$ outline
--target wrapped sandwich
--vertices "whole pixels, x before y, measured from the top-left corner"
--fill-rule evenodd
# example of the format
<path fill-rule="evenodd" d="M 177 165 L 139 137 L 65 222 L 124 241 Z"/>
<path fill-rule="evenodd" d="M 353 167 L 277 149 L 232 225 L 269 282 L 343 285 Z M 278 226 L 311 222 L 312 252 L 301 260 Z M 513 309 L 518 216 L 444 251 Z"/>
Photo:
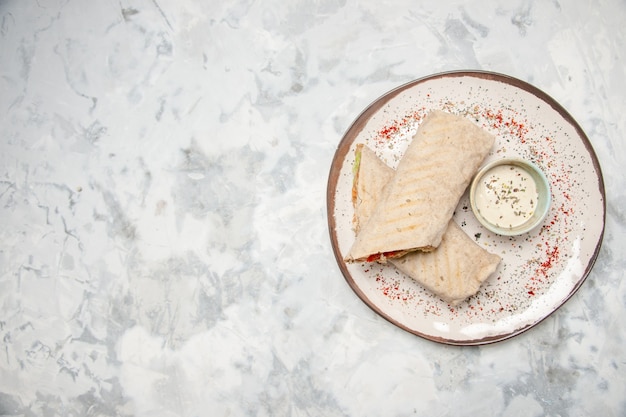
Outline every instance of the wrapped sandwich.
<path fill-rule="evenodd" d="M 457 305 L 478 291 L 483 282 L 495 271 L 500 261 L 500 257 L 490 253 L 474 242 L 453 220 L 449 220 L 442 235 L 441 241 L 437 248 L 428 252 L 414 251 L 397 258 L 390 258 L 389 262 L 402 272 L 439 297 L 452 305 Z M 354 227 L 358 237 L 361 231 L 362 225 L 369 222 L 376 207 L 378 198 L 384 194 L 384 190 L 394 176 L 394 170 L 382 162 L 370 148 L 362 145 L 357 145 L 355 160 L 359 162 L 355 166 L 352 196 L 354 208 Z"/>
<path fill-rule="evenodd" d="M 433 111 L 426 116 L 398 165 L 379 195 L 367 221 L 360 220 L 359 233 L 345 260 L 349 262 L 373 261 L 397 258 L 414 251 L 431 251 L 439 246 L 458 202 L 473 176 L 487 155 L 495 140 L 493 136 L 466 118 L 441 111 Z"/>

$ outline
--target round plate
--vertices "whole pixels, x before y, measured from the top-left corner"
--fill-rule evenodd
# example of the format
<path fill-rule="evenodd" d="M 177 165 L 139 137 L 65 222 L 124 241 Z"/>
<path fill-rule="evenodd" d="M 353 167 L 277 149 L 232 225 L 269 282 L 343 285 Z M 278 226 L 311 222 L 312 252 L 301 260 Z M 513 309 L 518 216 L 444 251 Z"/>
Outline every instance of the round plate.
<path fill-rule="evenodd" d="M 588 138 L 573 118 L 552 98 L 526 82 L 496 73 L 463 71 L 437 74 L 411 82 L 389 92 L 367 107 L 347 131 L 339 144 L 331 166 L 327 191 L 328 224 L 333 250 L 343 275 L 356 294 L 373 310 L 392 323 L 414 334 L 436 342 L 457 345 L 478 345 L 504 340 L 531 328 L 556 310 L 576 292 L 590 272 L 600 249 L 605 223 L 605 191 L 599 163 Z M 390 166 L 395 168 L 425 115 L 434 108 L 469 118 L 496 136 L 496 142 L 485 163 L 505 157 L 515 157 L 530 160 L 541 168 L 550 182 L 553 200 L 548 214 L 542 225 L 523 235 L 511 237 L 495 235 L 483 227 L 474 217 L 469 205 L 468 191 L 461 199 L 454 214 L 454 221 L 473 239 L 487 250 L 503 257 L 498 269 L 482 286 L 478 293 L 458 306 L 452 307 L 391 266 L 374 263 L 346 263 L 342 260 L 356 238 L 352 227 L 353 209 L 351 199 L 352 171 L 355 145 L 362 142 L 370 147 Z"/>

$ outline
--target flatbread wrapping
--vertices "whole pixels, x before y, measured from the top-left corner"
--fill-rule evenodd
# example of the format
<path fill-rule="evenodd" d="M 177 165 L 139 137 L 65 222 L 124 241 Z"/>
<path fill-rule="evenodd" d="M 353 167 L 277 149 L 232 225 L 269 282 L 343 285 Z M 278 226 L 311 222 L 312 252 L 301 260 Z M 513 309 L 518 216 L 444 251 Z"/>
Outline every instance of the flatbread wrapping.
<path fill-rule="evenodd" d="M 499 256 L 490 253 L 474 242 L 454 221 L 449 220 L 438 249 L 428 252 L 415 251 L 398 258 L 388 259 L 396 268 L 451 305 L 457 305 L 477 292 L 482 284 L 496 269 L 501 260 Z M 360 224 L 367 222 L 372 215 L 378 198 L 389 180 L 394 176 L 394 170 L 381 161 L 371 149 L 362 145 L 357 145 L 357 158 L 360 162 L 355 172 L 353 188 L 354 219 L 355 230 L 360 230 Z"/>
<path fill-rule="evenodd" d="M 493 145 L 495 137 L 464 117 L 437 110 L 429 113 L 418 128 L 417 132 L 399 163 L 395 173 L 385 187 L 369 220 L 361 223 L 361 230 L 344 260 L 350 262 L 371 261 L 397 257 L 416 250 L 431 251 L 439 245 L 457 204 L 472 178 Z"/>

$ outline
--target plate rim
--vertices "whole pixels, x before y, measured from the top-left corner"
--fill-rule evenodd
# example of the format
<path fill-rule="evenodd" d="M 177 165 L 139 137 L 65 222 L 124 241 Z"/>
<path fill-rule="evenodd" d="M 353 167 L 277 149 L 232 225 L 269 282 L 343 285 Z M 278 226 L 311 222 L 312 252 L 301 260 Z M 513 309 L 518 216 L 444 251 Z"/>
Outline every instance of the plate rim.
<path fill-rule="evenodd" d="M 355 293 L 370 309 L 392 324 L 410 333 L 430 341 L 447 345 L 464 346 L 474 346 L 490 344 L 507 340 L 523 333 L 536 326 L 556 312 L 578 291 L 589 275 L 598 257 L 603 241 L 606 224 L 606 196 L 603 175 L 599 160 L 590 140 L 580 125 L 562 105 L 548 94 L 528 82 L 503 73 L 481 70 L 455 70 L 435 73 L 418 78 L 400 85 L 380 95 L 362 110 L 344 132 L 338 144 L 331 162 L 327 183 L 326 197 L 328 229 L 334 256 L 344 278 Z M 508 333 L 475 339 L 459 340 L 430 335 L 410 328 L 385 312 L 367 297 L 352 277 L 340 253 L 336 231 L 335 205 L 335 194 L 343 162 L 356 138 L 366 125 L 370 117 L 389 101 L 404 91 L 419 84 L 438 79 L 471 77 L 504 83 L 523 90 L 538 98 L 551 107 L 568 123 L 574 128 L 590 156 L 597 178 L 598 190 L 602 198 L 602 217 L 600 234 L 594 250 L 582 275 L 566 296 L 549 312 L 533 322 L 525 325 Z"/>

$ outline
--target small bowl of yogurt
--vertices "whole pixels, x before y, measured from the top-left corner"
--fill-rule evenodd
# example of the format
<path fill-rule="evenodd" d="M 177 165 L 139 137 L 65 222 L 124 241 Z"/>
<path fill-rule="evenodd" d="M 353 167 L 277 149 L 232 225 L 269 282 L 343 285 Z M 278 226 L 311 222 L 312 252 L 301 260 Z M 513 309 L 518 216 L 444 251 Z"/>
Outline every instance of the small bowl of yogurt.
<path fill-rule="evenodd" d="M 548 212 L 551 202 L 551 195 L 549 183 L 544 173 L 534 163 L 516 158 L 506 158 L 489 163 L 480 169 L 472 181 L 470 189 L 470 203 L 473 213 L 481 224 L 489 230 L 497 234 L 509 236 L 519 235 L 530 231 L 542 223 Z"/>

